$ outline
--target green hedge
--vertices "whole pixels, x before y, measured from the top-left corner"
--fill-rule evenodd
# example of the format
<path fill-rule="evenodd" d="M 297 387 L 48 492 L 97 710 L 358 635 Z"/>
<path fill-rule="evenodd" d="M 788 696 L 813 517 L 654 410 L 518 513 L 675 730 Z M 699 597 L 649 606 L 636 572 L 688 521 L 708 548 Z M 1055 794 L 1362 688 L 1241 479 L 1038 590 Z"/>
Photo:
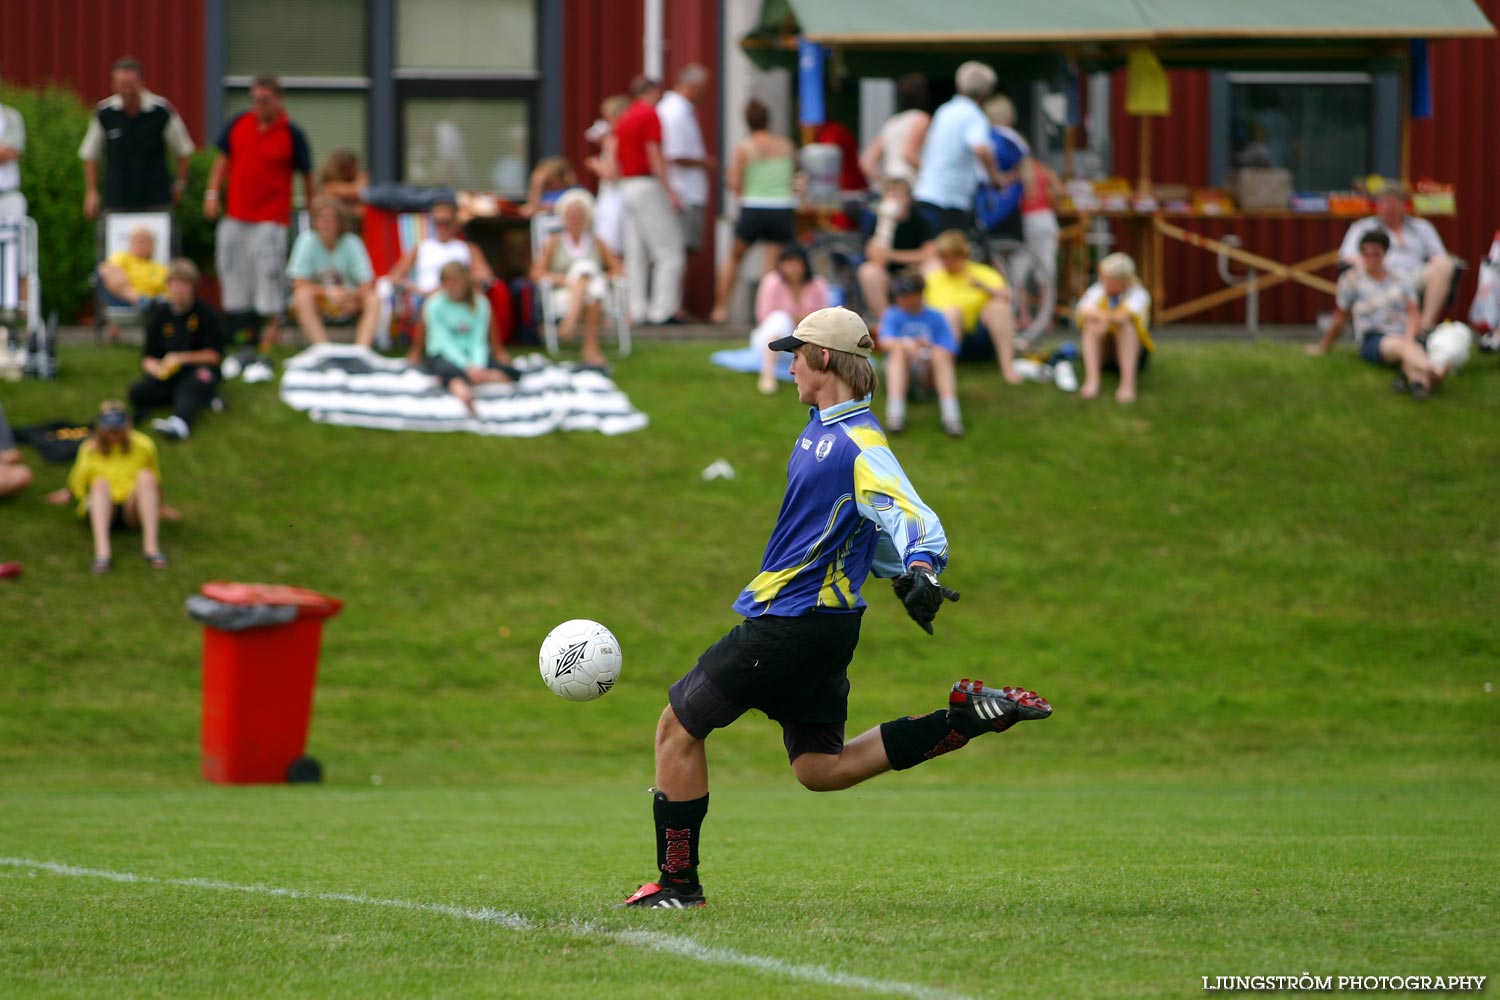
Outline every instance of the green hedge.
<path fill-rule="evenodd" d="M 28 214 L 37 221 L 40 240 L 39 259 L 44 311 L 57 311 L 64 324 L 76 321 L 90 298 L 89 276 L 96 261 L 96 225 L 82 215 L 83 179 L 78 150 L 93 110 L 69 89 L 52 85 L 37 88 L 22 88 L 0 83 L 0 102 L 18 110 L 26 124 L 26 145 L 20 161 L 22 191 L 28 202 Z M 206 274 L 213 270 L 213 226 L 201 214 L 202 195 L 214 151 L 201 150 L 193 155 L 189 187 L 174 218 L 181 231 L 181 253 L 193 259 Z"/>
<path fill-rule="evenodd" d="M 66 323 L 73 320 L 90 293 L 88 279 L 92 267 L 95 246 L 94 225 L 82 215 L 83 184 L 78 149 L 88 125 L 90 110 L 72 90 L 50 85 L 39 89 L 26 89 L 0 84 L 0 102 L 16 109 L 25 121 L 26 143 L 20 162 L 22 191 L 28 202 L 28 214 L 36 220 L 40 237 L 39 265 L 44 311 L 56 310 Z"/>

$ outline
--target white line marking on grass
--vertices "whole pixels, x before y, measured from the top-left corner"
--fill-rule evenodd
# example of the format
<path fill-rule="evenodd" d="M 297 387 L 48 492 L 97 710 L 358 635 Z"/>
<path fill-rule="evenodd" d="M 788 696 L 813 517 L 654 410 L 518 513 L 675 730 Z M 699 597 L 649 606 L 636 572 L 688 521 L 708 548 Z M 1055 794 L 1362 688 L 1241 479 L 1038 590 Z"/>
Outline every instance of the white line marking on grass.
<path fill-rule="evenodd" d="M 733 966 L 796 980 L 875 993 L 913 997 L 922 1000 L 972 1000 L 966 996 L 918 984 L 877 979 L 835 971 L 822 966 L 802 964 L 706 945 L 687 937 L 651 931 L 611 929 L 580 921 L 550 926 L 509 911 L 374 897 L 357 894 L 317 892 L 197 878 L 164 878 L 22 858 L 0 857 L 0 866 L 47 872 L 61 876 L 103 879 L 120 883 L 162 885 L 235 892 L 302 900 L 346 903 L 435 914 L 465 920 L 494 924 L 515 931 L 550 931 L 606 939 L 711 965 Z"/>

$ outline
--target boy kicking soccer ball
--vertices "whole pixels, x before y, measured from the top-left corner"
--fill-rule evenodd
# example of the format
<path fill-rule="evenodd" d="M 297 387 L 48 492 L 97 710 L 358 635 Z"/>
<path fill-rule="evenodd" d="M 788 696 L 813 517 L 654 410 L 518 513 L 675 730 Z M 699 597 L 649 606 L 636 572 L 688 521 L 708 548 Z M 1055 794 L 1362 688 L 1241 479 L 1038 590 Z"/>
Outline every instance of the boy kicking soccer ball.
<path fill-rule="evenodd" d="M 960 595 L 938 583 L 948 557 L 947 539 L 937 516 L 923 503 L 896 460 L 870 407 L 877 379 L 869 361 L 874 342 L 859 315 L 839 307 L 815 311 L 770 349 L 793 352 L 792 372 L 801 403 L 811 406 L 810 419 L 792 447 L 785 497 L 759 572 L 733 604 L 746 619 L 703 653 L 695 667 L 674 684 L 656 730 L 654 812 L 659 877 L 630 896 L 622 906 L 677 909 L 702 906 L 707 902 L 698 876 L 700 831 L 709 806 L 705 741 L 714 730 L 730 725 L 750 708 L 758 709 L 780 724 L 794 775 L 812 791 L 842 790 L 889 770 L 904 770 L 964 746 L 973 738 L 1052 714 L 1046 699 L 1017 687 L 992 688 L 969 678 L 953 683 L 945 709 L 886 722 L 844 742 L 849 684 L 846 672 L 857 644 L 864 603 L 859 591 L 869 573 L 894 578 L 894 591 L 914 621 L 931 635 L 936 612 Z"/>

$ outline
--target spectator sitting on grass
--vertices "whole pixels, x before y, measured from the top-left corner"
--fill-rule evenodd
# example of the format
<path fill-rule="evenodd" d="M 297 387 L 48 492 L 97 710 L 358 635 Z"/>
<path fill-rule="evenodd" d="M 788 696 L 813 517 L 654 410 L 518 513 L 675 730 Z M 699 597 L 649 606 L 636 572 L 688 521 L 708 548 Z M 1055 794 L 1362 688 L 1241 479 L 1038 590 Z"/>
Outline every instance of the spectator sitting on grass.
<path fill-rule="evenodd" d="M 963 231 L 951 229 L 940 234 L 934 243 L 938 266 L 926 272 L 924 299 L 929 306 L 943 313 L 949 322 L 959 347 L 960 359 L 967 360 L 997 356 L 1004 381 L 1015 384 L 1022 380 L 1014 369 L 1014 318 L 1011 306 L 1011 292 L 1003 276 L 993 268 L 970 259 L 970 243 Z"/>
<path fill-rule="evenodd" d="M 1409 215 L 1406 206 L 1408 193 L 1398 182 L 1386 181 L 1375 197 L 1376 215 L 1356 221 L 1351 225 L 1340 247 L 1341 259 L 1355 268 L 1361 264 L 1364 235 L 1377 230 L 1385 235 L 1389 245 L 1383 261 L 1384 270 L 1405 282 L 1418 298 L 1420 314 L 1420 331 L 1425 332 L 1435 328 L 1445 307 L 1455 274 L 1455 268 L 1435 227 L 1427 220 Z"/>
<path fill-rule="evenodd" d="M 599 346 L 599 329 L 610 280 L 621 275 L 620 261 L 592 231 L 594 199 L 586 190 L 567 191 L 557 202 L 556 213 L 563 227 L 545 238 L 534 259 L 531 277 L 538 286 L 549 285 L 552 312 L 562 317 L 558 323 L 558 336 L 566 342 L 575 338 L 581 317 L 583 323 L 582 362 L 588 366 L 602 368 L 606 362 Z"/>
<path fill-rule="evenodd" d="M 1075 312 L 1075 321 L 1080 331 L 1085 375 L 1080 391 L 1081 398 L 1090 399 L 1099 394 L 1101 371 L 1106 368 L 1120 371 L 1120 381 L 1115 400 L 1124 403 L 1135 401 L 1137 376 L 1149 363 L 1154 347 L 1149 329 L 1151 297 L 1138 279 L 1133 259 L 1122 253 L 1113 253 L 1102 259 L 1098 266 L 1098 281 L 1089 287 L 1079 299 Z"/>
<path fill-rule="evenodd" d="M 884 311 L 879 324 L 879 340 L 886 357 L 887 418 L 884 425 L 888 433 L 899 434 L 906 429 L 906 405 L 909 386 L 914 381 L 935 388 L 939 401 L 941 424 L 950 437 L 961 437 L 964 432 L 956 390 L 956 360 L 958 343 L 948 318 L 923 302 L 924 280 L 918 272 L 910 271 L 897 276 L 891 286 L 894 302 Z"/>
<path fill-rule="evenodd" d="M 135 429 L 122 402 L 108 401 L 102 404 L 93 434 L 82 445 L 68 479 L 68 485 L 48 495 L 48 502 L 60 505 L 76 499 L 78 516 L 90 520 L 94 546 L 93 571 L 99 575 L 112 569 L 111 530 L 118 528 L 141 529 L 143 555 L 152 568 L 163 569 L 169 564 L 159 545 L 159 526 L 161 518 L 177 519 L 177 512 L 162 505 L 158 454 L 153 440 Z"/>
<path fill-rule="evenodd" d="M 461 263 L 451 262 L 443 266 L 440 275 L 441 288 L 426 298 L 409 360 L 422 363 L 465 407 L 471 415 L 478 417 L 471 390 L 474 384 L 513 381 L 519 377 L 502 345 L 497 342 L 492 353 L 490 341 L 490 305 L 482 295 L 477 294 L 473 277 Z"/>
<path fill-rule="evenodd" d="M 433 235 L 422 239 L 413 247 L 406 251 L 389 272 L 388 279 L 394 285 L 405 290 L 413 297 L 413 308 L 420 308 L 421 300 L 439 288 L 441 269 L 450 262 L 461 263 L 482 286 L 494 281 L 494 273 L 479 247 L 465 239 L 458 223 L 456 204 L 449 199 L 433 205 L 429 213 Z"/>
<path fill-rule="evenodd" d="M 176 258 L 171 262 L 167 284 L 167 301 L 154 311 L 147 325 L 141 367 L 146 376 L 129 387 L 129 398 L 139 420 L 154 406 L 172 406 L 172 416 L 153 421 L 152 427 L 171 440 L 187 440 L 191 423 L 198 413 L 212 404 L 217 391 L 224 348 L 224 333 L 221 318 L 213 308 L 197 299 L 198 270 L 191 260 Z"/>
<path fill-rule="evenodd" d="M 769 344 L 790 336 L 797 324 L 810 313 L 826 308 L 829 302 L 829 287 L 822 277 L 813 275 L 807 254 L 799 245 L 791 244 L 782 248 L 775 267 L 762 278 L 757 290 L 755 308 L 757 327 L 751 332 L 750 343 L 762 349 L 762 365 L 757 388 L 764 395 L 774 394 L 777 388 L 776 369 L 780 352 L 771 351 Z"/>
<path fill-rule="evenodd" d="M 23 462 L 21 454 L 16 447 L 15 439 L 2 407 L 0 407 L 0 497 L 8 497 L 20 492 L 32 483 L 33 475 L 31 471 Z"/>
<path fill-rule="evenodd" d="M 310 212 L 312 228 L 300 234 L 293 245 L 287 272 L 293 283 L 293 309 L 300 328 L 311 343 L 326 343 L 328 338 L 325 322 L 339 323 L 357 320 L 355 343 L 367 347 L 373 345 L 379 308 L 374 286 L 374 272 L 367 252 L 360 238 L 344 230 L 344 220 L 339 203 L 331 196 L 321 195 L 313 200 Z"/>
<path fill-rule="evenodd" d="M 1347 270 L 1338 281 L 1335 311 L 1319 343 L 1306 347 L 1307 354 L 1325 355 L 1351 315 L 1362 358 L 1374 365 L 1398 367 L 1394 388 L 1410 392 L 1415 399 L 1424 401 L 1443 374 L 1431 367 L 1427 352 L 1417 340 L 1420 318 L 1415 292 L 1408 280 L 1386 269 L 1385 259 L 1390 247 L 1390 238 L 1381 228 L 1372 228 L 1360 236 L 1358 265 Z"/>
<path fill-rule="evenodd" d="M 107 305 L 150 309 L 166 292 L 168 267 L 154 259 L 156 239 L 152 228 L 140 226 L 130 231 L 127 249 L 117 251 L 97 266 L 98 276 L 104 290 Z"/>

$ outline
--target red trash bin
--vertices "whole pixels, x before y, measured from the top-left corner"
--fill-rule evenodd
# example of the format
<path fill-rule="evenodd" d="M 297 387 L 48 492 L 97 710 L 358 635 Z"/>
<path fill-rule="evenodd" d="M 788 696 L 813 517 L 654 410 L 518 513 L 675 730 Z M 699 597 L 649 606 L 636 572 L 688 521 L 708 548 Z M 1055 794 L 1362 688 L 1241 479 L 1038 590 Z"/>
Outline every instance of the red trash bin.
<path fill-rule="evenodd" d="M 296 608 L 296 618 L 286 623 L 227 631 L 205 624 L 202 669 L 203 700 L 200 768 L 205 779 L 220 783 L 277 783 L 299 780 L 318 780 L 322 774 L 316 762 L 303 757 L 310 720 L 323 621 L 339 613 L 342 601 L 305 589 L 282 585 L 213 581 L 202 586 L 201 594 L 222 604 L 288 606 Z"/>

